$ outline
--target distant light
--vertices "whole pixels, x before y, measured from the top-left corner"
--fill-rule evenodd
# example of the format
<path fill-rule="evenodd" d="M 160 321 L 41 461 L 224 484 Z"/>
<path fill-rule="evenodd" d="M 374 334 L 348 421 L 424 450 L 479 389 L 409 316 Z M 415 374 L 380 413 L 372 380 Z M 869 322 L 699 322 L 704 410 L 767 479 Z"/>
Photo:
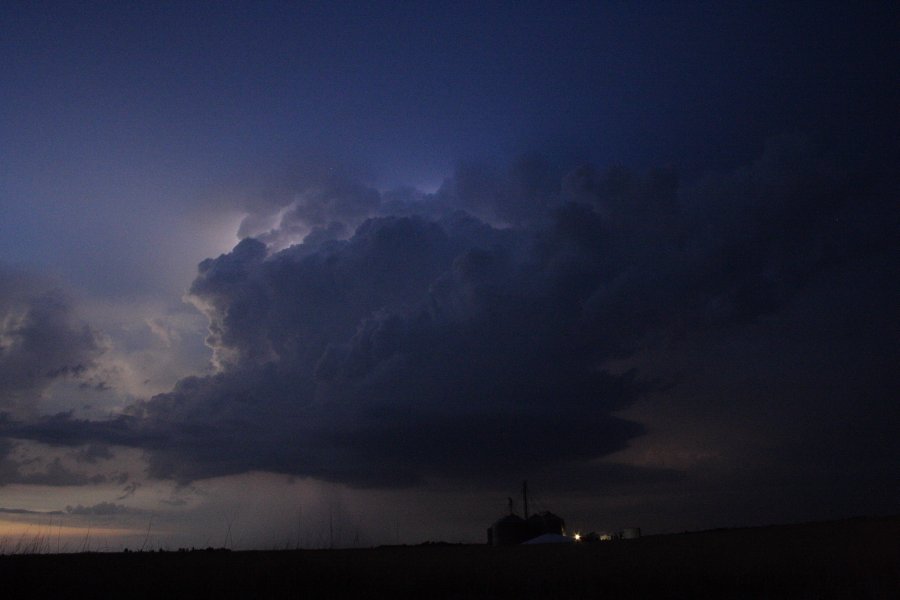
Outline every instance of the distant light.
<path fill-rule="evenodd" d="M 574 539 L 575 541 L 579 541 L 581 539 L 581 535 L 579 533 L 575 533 L 574 535 Z"/>

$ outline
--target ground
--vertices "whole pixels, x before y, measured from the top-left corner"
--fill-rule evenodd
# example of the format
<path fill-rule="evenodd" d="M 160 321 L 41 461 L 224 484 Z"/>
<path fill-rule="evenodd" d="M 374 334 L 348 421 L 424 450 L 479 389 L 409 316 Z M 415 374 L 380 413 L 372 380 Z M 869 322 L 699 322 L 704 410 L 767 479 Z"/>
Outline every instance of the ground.
<path fill-rule="evenodd" d="M 833 522 L 700 532 L 585 544 L 506 547 L 433 544 L 365 549 L 252 552 L 217 551 L 104 553 L 0 556 L 0 581 L 6 598 L 78 597 L 217 598 L 226 597 L 255 598 L 559 598 L 897 598 L 900 591 L 900 517 L 853 519 Z"/>

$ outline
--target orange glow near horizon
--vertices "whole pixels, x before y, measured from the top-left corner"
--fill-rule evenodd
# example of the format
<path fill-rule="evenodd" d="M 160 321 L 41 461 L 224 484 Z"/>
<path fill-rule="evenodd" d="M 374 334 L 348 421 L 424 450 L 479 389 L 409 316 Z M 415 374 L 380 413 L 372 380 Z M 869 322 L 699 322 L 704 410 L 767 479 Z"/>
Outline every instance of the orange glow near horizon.
<path fill-rule="evenodd" d="M 52 522 L 35 523 L 4 520 L 0 519 L 0 555 L 8 553 L 40 553 L 89 549 L 94 550 L 111 541 L 122 542 L 124 538 L 141 534 L 141 530 L 133 529 L 97 526 L 75 526 Z M 76 542 L 77 548 L 72 548 L 72 542 Z"/>

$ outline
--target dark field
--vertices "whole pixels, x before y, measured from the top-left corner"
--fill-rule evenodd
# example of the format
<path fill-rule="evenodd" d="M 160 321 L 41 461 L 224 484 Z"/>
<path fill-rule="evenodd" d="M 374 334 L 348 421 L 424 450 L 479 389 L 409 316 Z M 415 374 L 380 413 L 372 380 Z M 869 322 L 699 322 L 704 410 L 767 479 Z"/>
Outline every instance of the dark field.
<path fill-rule="evenodd" d="M 202 551 L 111 554 L 23 555 L 0 557 L 0 598 L 89 597 L 198 598 L 202 597 L 281 598 L 651 598 L 900 598 L 900 517 L 772 527 L 710 531 L 590 544 L 499 547 L 457 545 L 432 545 L 349 550 L 316 550 L 253 552 Z"/>

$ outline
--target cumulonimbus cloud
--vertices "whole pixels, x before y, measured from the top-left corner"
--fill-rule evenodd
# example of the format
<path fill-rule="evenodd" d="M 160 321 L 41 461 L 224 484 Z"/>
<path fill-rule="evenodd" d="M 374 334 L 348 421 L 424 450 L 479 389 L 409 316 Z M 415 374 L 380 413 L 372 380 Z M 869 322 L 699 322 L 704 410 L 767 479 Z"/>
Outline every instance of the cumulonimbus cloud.
<path fill-rule="evenodd" d="M 783 139 L 751 166 L 685 186 L 667 169 L 640 175 L 624 169 L 598 170 L 586 165 L 553 177 L 531 161 L 503 173 L 464 168 L 435 193 L 380 193 L 353 182 L 293 204 L 281 222 L 293 236 L 301 220 L 307 239 L 283 249 L 278 227 L 257 238 L 246 238 L 227 254 L 201 262 L 189 297 L 207 316 L 217 374 L 181 380 L 172 391 L 137 404 L 112 422 L 75 421 L 64 416 L 30 423 L 5 422 L 2 434 L 64 445 L 100 442 L 145 448 L 151 476 L 184 481 L 257 469 L 303 475 L 361 485 L 404 485 L 434 478 L 486 481 L 498 474 L 574 468 L 624 448 L 644 428 L 617 415 L 650 386 L 638 374 L 611 369 L 609 361 L 629 356 L 641 346 L 692 329 L 722 330 L 780 309 L 811 279 L 851 260 L 880 260 L 897 254 L 896 215 L 881 202 L 885 182 L 871 174 L 851 176 L 820 159 L 801 142 Z M 336 197 L 342 188 L 353 198 Z"/>

